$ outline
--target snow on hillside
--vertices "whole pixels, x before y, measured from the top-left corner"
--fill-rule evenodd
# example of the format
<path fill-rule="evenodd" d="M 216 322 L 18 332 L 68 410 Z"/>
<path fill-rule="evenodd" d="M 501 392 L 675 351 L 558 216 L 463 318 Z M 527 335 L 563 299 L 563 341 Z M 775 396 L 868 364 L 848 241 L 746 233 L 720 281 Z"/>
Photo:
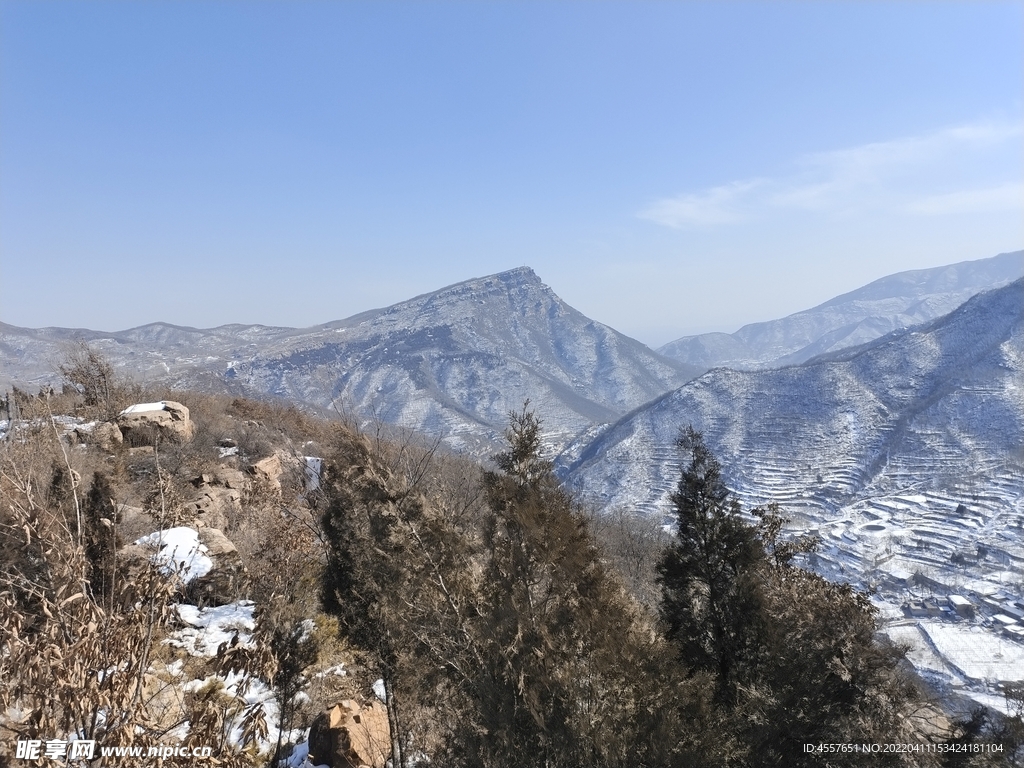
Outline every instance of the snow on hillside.
<path fill-rule="evenodd" d="M 254 615 L 255 605 L 252 601 L 241 600 L 227 605 L 202 608 L 187 604 L 175 605 L 179 627 L 171 631 L 163 643 L 183 650 L 189 655 L 209 658 L 216 655 L 220 646 L 236 639 L 244 646 L 250 642 L 255 625 Z M 189 680 L 181 677 L 183 665 L 181 659 L 166 667 L 166 672 L 177 679 L 182 692 L 198 691 L 210 686 L 220 687 L 230 697 L 238 696 L 247 706 L 258 704 L 263 707 L 267 728 L 266 736 L 259 743 L 260 754 L 267 754 L 273 749 L 281 729 L 280 710 L 275 691 L 262 680 L 234 672 Z M 225 724 L 229 743 L 240 745 L 243 739 L 243 712 L 235 712 Z M 306 732 L 300 728 L 284 733 L 285 742 L 299 743 L 305 738 Z M 288 764 L 297 766 L 310 765 L 305 759 L 306 753 L 299 749 Z M 187 724 L 184 732 L 182 738 L 187 734 Z"/>
<path fill-rule="evenodd" d="M 156 550 L 152 557 L 154 563 L 160 565 L 163 572 L 168 574 L 177 573 L 185 583 L 206 575 L 213 569 L 213 563 L 208 554 L 208 550 L 199 540 L 199 534 L 195 529 L 187 527 L 176 527 L 155 532 L 133 542 L 137 545 L 154 548 Z"/>
<path fill-rule="evenodd" d="M 231 642 L 236 635 L 242 643 L 248 642 L 255 627 L 254 612 L 255 604 L 251 601 L 244 600 L 221 606 L 202 608 L 186 604 L 176 604 L 176 611 L 183 628 L 174 632 L 166 642 L 170 645 L 182 648 L 192 656 L 214 657 L 220 644 Z"/>
<path fill-rule="evenodd" d="M 659 348 L 660 353 L 689 364 L 710 368 L 724 366 L 744 369 L 776 367 L 804 362 L 817 355 L 869 342 L 891 331 L 923 323 L 946 314 L 977 293 L 1006 285 L 1024 275 L 1024 252 L 1018 251 L 985 259 L 889 275 L 851 292 L 838 296 L 815 307 L 780 319 L 746 325 L 734 334 L 712 333 L 684 337 Z"/>
<path fill-rule="evenodd" d="M 1002 638 L 1007 630 L 994 624 L 995 609 L 982 601 L 1006 589 L 1005 600 L 1020 600 L 1024 565 L 1024 370 L 1022 366 L 1024 281 L 976 297 L 954 312 L 932 323 L 798 366 L 772 371 L 712 371 L 615 423 L 589 444 L 576 446 L 560 460 L 563 477 L 598 505 L 631 507 L 668 519 L 668 497 L 680 473 L 674 441 L 680 427 L 689 424 L 703 431 L 721 461 L 728 482 L 747 508 L 776 500 L 798 529 L 818 534 L 823 543 L 810 563 L 822 575 L 872 590 L 901 619 L 904 605 L 919 598 L 964 594 L 978 606 L 977 631 Z M 957 672 L 960 685 L 988 685 L 993 679 L 974 666 L 959 666 L 952 635 L 929 632 L 919 640 Z M 1015 656 L 1000 668 L 1020 681 L 1024 673 Z"/>
<path fill-rule="evenodd" d="M 383 309 L 362 313 L 346 320 L 303 330 L 230 326 L 204 331 L 158 324 L 115 334 L 84 332 L 81 336 L 110 358 L 117 369 L 186 389 L 223 391 L 281 398 L 332 412 L 344 412 L 367 424 L 376 419 L 444 439 L 449 446 L 471 454 L 488 455 L 500 447 L 509 412 L 528 399 L 543 417 L 549 438 L 561 446 L 596 423 L 607 423 L 696 375 L 699 370 L 657 354 L 642 344 L 590 319 L 563 302 L 531 269 L 524 267 L 495 275 L 469 280 Z M 0 350 L 9 349 L 7 376 L 17 383 L 33 376 L 42 360 L 59 359 L 58 329 L 31 330 L 0 326 Z"/>

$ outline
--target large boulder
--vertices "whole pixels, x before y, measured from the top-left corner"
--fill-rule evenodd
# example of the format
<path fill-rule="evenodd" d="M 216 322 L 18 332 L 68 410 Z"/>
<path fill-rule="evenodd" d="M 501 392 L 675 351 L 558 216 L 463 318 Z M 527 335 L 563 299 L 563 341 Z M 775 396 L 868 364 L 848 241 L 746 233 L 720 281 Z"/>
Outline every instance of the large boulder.
<path fill-rule="evenodd" d="M 318 765 L 327 765 L 331 768 L 385 768 L 391 753 L 390 733 L 387 713 L 380 701 L 368 706 L 362 706 L 351 700 L 345 700 L 319 715 L 311 725 L 308 742 L 311 762 Z"/>
<path fill-rule="evenodd" d="M 202 474 L 193 481 L 198 490 L 198 495 L 186 504 L 186 508 L 192 515 L 197 526 L 215 528 L 226 528 L 241 510 L 242 494 L 248 482 L 246 477 L 241 471 L 228 467 L 222 466 L 209 473 Z"/>
<path fill-rule="evenodd" d="M 281 489 L 280 479 L 283 472 L 282 462 L 280 454 L 276 452 L 270 456 L 259 460 L 250 465 L 249 470 L 259 484 L 272 490 L 279 493 Z"/>
<path fill-rule="evenodd" d="M 194 436 L 194 426 L 190 418 L 188 408 L 181 404 L 173 401 L 160 401 L 153 403 L 144 403 L 133 405 L 121 412 L 117 419 L 117 424 L 126 439 L 133 445 L 153 445 L 157 439 L 168 439 L 178 442 L 186 442 Z"/>

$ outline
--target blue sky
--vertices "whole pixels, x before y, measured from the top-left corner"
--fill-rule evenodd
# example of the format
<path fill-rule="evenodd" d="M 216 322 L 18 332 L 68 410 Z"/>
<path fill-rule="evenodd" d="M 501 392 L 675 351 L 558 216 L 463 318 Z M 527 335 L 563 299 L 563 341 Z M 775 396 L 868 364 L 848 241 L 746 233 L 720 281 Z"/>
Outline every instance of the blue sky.
<path fill-rule="evenodd" d="M 654 346 L 705 329 L 723 331 L 800 310 L 891 272 L 990 256 L 1024 246 L 1024 3 L 415 2 L 35 3 L 2 1 L 0 14 L 0 320 L 22 326 L 62 325 L 116 330 L 158 320 L 202 327 L 238 322 L 303 326 L 334 320 L 463 280 L 526 264 L 574 307 Z"/>

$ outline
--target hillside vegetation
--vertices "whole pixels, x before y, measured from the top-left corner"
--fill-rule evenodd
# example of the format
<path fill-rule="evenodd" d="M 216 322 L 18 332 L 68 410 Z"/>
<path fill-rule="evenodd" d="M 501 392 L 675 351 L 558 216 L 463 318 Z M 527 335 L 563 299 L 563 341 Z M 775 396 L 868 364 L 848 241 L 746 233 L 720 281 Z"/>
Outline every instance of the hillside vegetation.
<path fill-rule="evenodd" d="M 559 483 L 542 451 L 542 420 L 527 406 L 510 414 L 506 448 L 484 467 L 384 425 L 365 432 L 342 420 L 316 419 L 284 405 L 177 391 L 145 390 L 117 376 L 102 358 L 85 348 L 63 365 L 64 391 L 9 395 L 0 465 L 0 765 L 14 763 L 17 740 L 95 740 L 102 746 L 209 745 L 220 765 L 423 765 L 476 767 L 865 765 L 860 752 L 814 753 L 806 744 L 911 744 L 918 750 L 870 755 L 871 765 L 1017 765 L 1021 717 L 948 720 L 902 663 L 903 650 L 876 640 L 874 610 L 866 597 L 798 567 L 816 542 L 787 536 L 784 512 L 771 505 L 743 516 L 700 432 L 682 432 L 674 536 L 624 510 L 597 518 Z M 132 409 L 165 420 L 137 423 L 122 411 Z M 346 726 L 335 721 L 337 712 L 355 713 Z M 99 754 L 81 764 L 105 765 Z"/>

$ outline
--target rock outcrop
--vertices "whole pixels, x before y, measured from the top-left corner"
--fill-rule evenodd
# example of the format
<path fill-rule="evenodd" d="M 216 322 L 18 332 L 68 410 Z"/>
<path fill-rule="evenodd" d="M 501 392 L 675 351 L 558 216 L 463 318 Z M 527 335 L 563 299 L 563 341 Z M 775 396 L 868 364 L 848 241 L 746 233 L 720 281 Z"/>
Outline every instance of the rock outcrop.
<path fill-rule="evenodd" d="M 241 471 L 222 465 L 211 472 L 200 475 L 193 482 L 199 492 L 198 496 L 187 504 L 187 509 L 194 517 L 196 526 L 222 529 L 228 526 L 237 514 L 241 512 L 241 499 L 249 481 Z"/>
<path fill-rule="evenodd" d="M 364 707 L 351 700 L 344 700 L 318 716 L 311 726 L 308 743 L 311 762 L 318 765 L 327 765 L 331 768 L 384 768 L 391 754 L 389 725 L 386 709 L 379 701 Z"/>
<path fill-rule="evenodd" d="M 197 529 L 199 542 L 205 547 L 207 556 L 213 561 L 213 568 L 206 574 L 193 580 L 189 585 L 189 598 L 195 604 L 201 606 L 217 606 L 229 604 L 237 600 L 246 571 L 236 547 L 222 531 L 216 528 L 204 527 Z"/>
<path fill-rule="evenodd" d="M 92 440 L 100 449 L 108 452 L 115 450 L 123 444 L 123 437 L 122 433 L 116 424 L 112 422 L 100 422 L 94 429 L 92 433 Z"/>
<path fill-rule="evenodd" d="M 274 491 L 280 492 L 281 488 L 280 478 L 283 470 L 281 458 L 277 452 L 270 456 L 259 460 L 255 462 L 249 467 L 249 471 L 253 474 L 257 482 Z"/>
<path fill-rule="evenodd" d="M 190 418 L 188 407 L 173 401 L 160 401 L 155 403 L 136 404 L 122 411 L 117 420 L 117 425 L 129 443 L 136 446 L 154 444 L 158 438 L 172 440 L 176 442 L 186 442 L 194 436 L 194 426 Z"/>
<path fill-rule="evenodd" d="M 111 422 L 94 422 L 79 425 L 66 434 L 73 443 L 83 443 L 96 445 L 101 451 L 112 452 L 118 449 L 123 443 L 123 436 L 117 425 Z"/>

